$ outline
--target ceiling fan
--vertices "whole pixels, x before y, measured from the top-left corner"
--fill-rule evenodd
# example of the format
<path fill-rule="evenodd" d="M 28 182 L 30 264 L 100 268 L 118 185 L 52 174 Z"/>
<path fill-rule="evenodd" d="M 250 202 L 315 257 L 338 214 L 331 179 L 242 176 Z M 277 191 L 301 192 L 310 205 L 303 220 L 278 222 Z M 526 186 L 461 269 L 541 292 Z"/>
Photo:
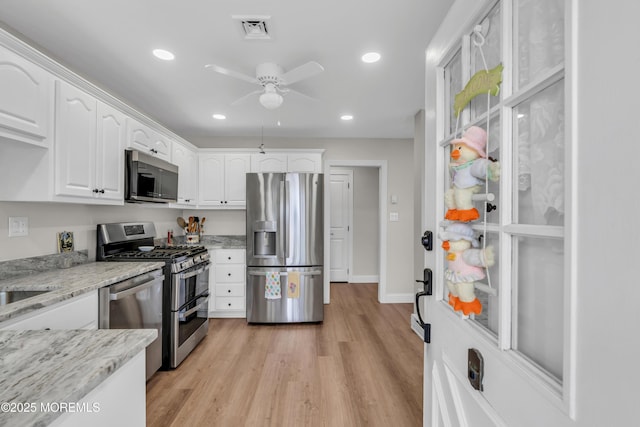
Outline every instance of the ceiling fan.
<path fill-rule="evenodd" d="M 315 99 L 311 97 L 286 86 L 321 73 L 324 69 L 319 63 L 311 61 L 285 72 L 279 65 L 269 62 L 259 64 L 256 68 L 256 72 L 254 77 L 213 64 L 208 64 L 204 67 L 222 74 L 262 86 L 262 89 L 256 90 L 247 94 L 233 102 L 231 105 L 235 105 L 256 94 L 260 94 L 259 99 L 260 104 L 268 109 L 276 109 L 283 103 L 283 93 L 295 93 L 310 99 Z"/>

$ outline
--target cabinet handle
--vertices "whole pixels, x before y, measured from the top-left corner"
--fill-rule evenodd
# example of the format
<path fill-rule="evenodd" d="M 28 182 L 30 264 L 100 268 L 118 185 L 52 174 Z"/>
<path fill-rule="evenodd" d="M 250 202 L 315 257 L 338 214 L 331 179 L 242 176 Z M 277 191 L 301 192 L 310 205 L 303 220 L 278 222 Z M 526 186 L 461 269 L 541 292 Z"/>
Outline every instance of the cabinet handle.
<path fill-rule="evenodd" d="M 228 289 L 228 293 L 231 293 L 231 291 L 232 290 Z"/>
<path fill-rule="evenodd" d="M 231 303 L 228 303 L 228 306 L 231 307 Z"/>
<path fill-rule="evenodd" d="M 226 204 L 229 202 L 225 201 L 223 202 Z"/>
<path fill-rule="evenodd" d="M 104 194 L 105 192 L 105 190 L 104 189 L 100 189 L 99 192 L 99 193 Z"/>
<path fill-rule="evenodd" d="M 95 188 L 91 191 L 94 193 L 98 193 L 100 191 L 96 188 Z"/>
<path fill-rule="evenodd" d="M 228 273 L 228 277 L 231 277 L 231 273 Z"/>
<path fill-rule="evenodd" d="M 231 257 L 229 255 L 228 260 L 231 260 Z"/>
<path fill-rule="evenodd" d="M 224 201 L 220 201 L 220 204 L 224 204 Z"/>

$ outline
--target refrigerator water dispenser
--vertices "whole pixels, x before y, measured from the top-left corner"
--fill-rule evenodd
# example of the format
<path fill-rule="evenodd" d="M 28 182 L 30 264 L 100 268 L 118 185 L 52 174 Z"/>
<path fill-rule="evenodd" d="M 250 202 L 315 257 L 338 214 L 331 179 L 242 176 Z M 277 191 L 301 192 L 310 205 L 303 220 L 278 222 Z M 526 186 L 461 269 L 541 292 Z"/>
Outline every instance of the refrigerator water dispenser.
<path fill-rule="evenodd" d="M 276 256 L 276 226 L 275 221 L 257 221 L 254 223 L 253 242 L 254 252 L 255 256 L 265 257 Z"/>

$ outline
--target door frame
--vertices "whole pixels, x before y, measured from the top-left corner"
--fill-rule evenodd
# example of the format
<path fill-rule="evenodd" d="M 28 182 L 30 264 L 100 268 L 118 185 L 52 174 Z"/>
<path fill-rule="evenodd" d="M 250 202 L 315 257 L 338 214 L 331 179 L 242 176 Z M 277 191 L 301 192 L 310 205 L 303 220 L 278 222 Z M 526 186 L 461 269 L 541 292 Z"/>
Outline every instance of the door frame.
<path fill-rule="evenodd" d="M 348 213 L 348 222 L 349 230 L 347 236 L 347 255 L 348 259 L 347 266 L 347 282 L 351 283 L 352 279 L 353 263 L 353 238 L 352 231 L 354 218 L 353 215 L 354 206 L 353 201 L 353 170 L 345 168 L 333 168 L 330 172 L 329 177 L 330 181 L 333 174 L 340 175 L 349 175 L 349 180 L 350 190 L 348 194 L 348 199 L 347 203 L 349 212 Z M 329 215 L 329 227 L 331 223 Z M 331 193 L 331 188 L 329 187 L 329 193 Z"/>
<path fill-rule="evenodd" d="M 379 222 L 378 226 L 379 240 L 378 256 L 379 260 L 378 302 L 383 303 L 387 301 L 387 292 L 386 287 L 387 283 L 387 226 L 386 222 L 387 210 L 386 202 L 387 198 L 387 160 L 325 160 L 324 165 L 324 173 L 325 189 L 330 188 L 330 177 L 332 168 L 343 167 L 373 167 L 378 169 L 379 211 Z M 324 244 L 324 304 L 330 304 L 330 245 Z M 330 202 L 329 191 L 324 191 L 324 242 L 330 242 Z"/>

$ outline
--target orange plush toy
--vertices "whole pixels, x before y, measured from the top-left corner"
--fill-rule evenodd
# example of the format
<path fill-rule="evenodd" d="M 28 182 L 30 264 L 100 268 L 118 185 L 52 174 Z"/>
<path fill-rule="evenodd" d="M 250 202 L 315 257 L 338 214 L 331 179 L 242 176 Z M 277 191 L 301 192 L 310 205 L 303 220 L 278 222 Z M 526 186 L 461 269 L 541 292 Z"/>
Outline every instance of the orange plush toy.
<path fill-rule="evenodd" d="M 446 219 L 454 221 L 469 222 L 479 218 L 479 212 L 472 204 L 472 195 L 479 192 L 482 187 L 481 184 L 487 179 L 494 181 L 499 180 L 500 170 L 500 163 L 487 160 L 485 150 L 487 139 L 486 130 L 476 126 L 471 126 L 460 139 L 451 140 L 451 158 L 450 167 L 452 174 L 452 187 L 445 194 L 445 202 L 448 209 L 445 215 Z"/>

